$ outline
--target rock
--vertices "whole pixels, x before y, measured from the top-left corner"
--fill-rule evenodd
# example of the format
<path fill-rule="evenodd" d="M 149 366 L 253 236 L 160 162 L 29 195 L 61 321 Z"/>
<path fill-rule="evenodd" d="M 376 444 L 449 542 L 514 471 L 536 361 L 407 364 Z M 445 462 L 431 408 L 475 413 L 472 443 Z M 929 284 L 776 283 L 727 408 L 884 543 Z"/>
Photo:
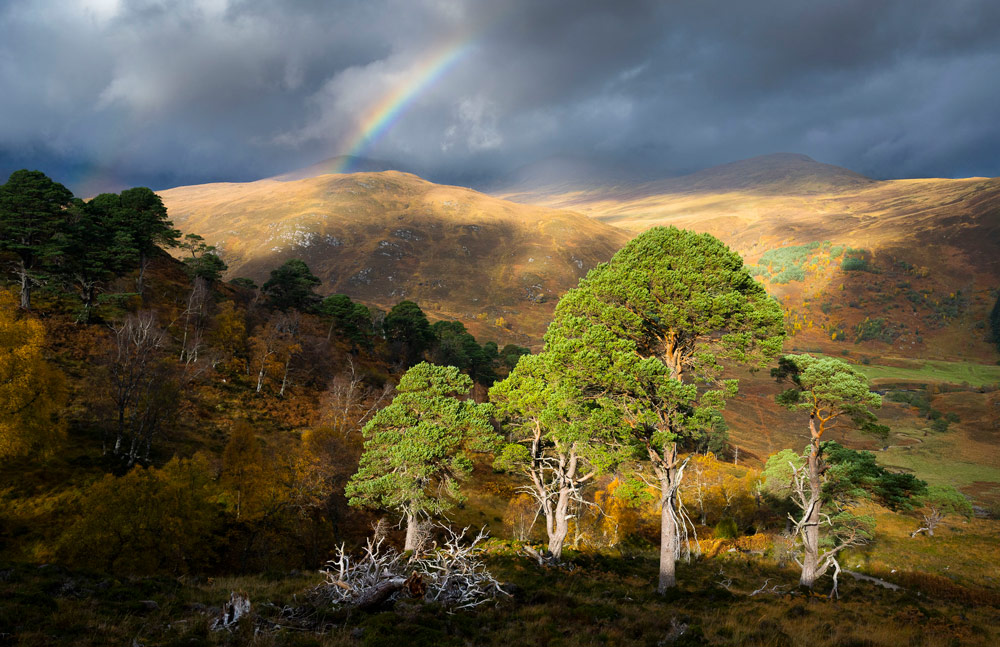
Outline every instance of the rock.
<path fill-rule="evenodd" d="M 159 610 L 159 606 L 157 602 L 153 600 L 143 600 L 138 603 L 143 607 L 145 611 L 149 612 L 153 612 Z"/>

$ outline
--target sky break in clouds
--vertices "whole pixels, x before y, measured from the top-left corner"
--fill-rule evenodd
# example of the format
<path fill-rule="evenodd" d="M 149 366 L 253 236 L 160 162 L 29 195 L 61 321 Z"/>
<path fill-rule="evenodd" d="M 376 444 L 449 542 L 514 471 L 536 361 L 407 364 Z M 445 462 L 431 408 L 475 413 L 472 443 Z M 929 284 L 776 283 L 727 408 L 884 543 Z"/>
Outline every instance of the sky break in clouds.
<path fill-rule="evenodd" d="M 390 161 L 436 181 L 486 185 L 529 164 L 554 157 L 580 161 L 622 176 L 662 177 L 769 152 L 799 152 L 876 177 L 1000 175 L 1000 38 L 1000 4 L 992 0 L 908 0 L 812 2 L 797 0 L 720 1 L 454 0 L 34 0 L 0 0 L 0 175 L 22 167 L 38 168 L 82 194 L 140 184 L 159 189 L 181 184 L 266 177 L 347 152 Z"/>

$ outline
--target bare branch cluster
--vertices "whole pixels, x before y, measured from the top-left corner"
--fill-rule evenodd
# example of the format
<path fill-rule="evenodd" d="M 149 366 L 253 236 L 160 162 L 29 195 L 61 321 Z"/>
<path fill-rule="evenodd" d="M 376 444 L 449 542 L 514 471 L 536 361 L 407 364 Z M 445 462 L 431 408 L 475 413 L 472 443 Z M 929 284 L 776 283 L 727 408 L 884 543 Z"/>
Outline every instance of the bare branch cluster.
<path fill-rule="evenodd" d="M 383 535 L 378 534 L 368 539 L 360 557 L 352 559 L 342 544 L 324 572 L 325 582 L 314 589 L 314 595 L 322 602 L 336 606 L 348 606 L 365 609 L 405 596 L 431 600 L 455 609 L 473 608 L 506 594 L 501 585 L 487 570 L 480 556 L 483 550 L 480 544 L 487 536 L 484 528 L 469 542 L 465 542 L 467 528 L 457 533 L 442 525 L 446 537 L 443 545 L 424 554 L 414 553 L 408 557 L 387 544 Z"/>
<path fill-rule="evenodd" d="M 506 594 L 501 585 L 487 570 L 480 556 L 483 550 L 480 545 L 488 536 L 483 527 L 469 543 L 463 543 L 468 527 L 457 533 L 444 526 L 446 534 L 444 545 L 421 558 L 414 561 L 415 572 L 427 583 L 426 599 L 458 609 L 475 607 Z"/>

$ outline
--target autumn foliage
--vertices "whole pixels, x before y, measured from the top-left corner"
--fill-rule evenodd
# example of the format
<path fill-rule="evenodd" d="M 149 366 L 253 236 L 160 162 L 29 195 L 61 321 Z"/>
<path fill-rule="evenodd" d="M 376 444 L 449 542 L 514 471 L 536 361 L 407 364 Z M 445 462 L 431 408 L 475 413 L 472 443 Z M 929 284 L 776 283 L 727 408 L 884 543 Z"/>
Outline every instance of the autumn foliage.
<path fill-rule="evenodd" d="M 26 454 L 34 450 L 50 448 L 62 435 L 65 425 L 58 415 L 65 401 L 63 377 L 45 360 L 45 330 L 41 322 L 26 316 L 18 315 L 16 298 L 8 292 L 0 289 L 0 459 Z"/>

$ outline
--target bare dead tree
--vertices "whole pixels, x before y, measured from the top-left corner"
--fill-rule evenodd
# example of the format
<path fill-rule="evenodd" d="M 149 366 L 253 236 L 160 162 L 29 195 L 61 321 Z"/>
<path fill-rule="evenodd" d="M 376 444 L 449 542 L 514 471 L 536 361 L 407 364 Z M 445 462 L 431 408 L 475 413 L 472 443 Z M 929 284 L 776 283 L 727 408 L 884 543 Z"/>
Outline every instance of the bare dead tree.
<path fill-rule="evenodd" d="M 762 594 L 783 595 L 786 591 L 786 586 L 777 584 L 768 587 L 771 578 L 765 580 L 762 586 L 749 594 L 749 597 L 753 597 Z"/>
<path fill-rule="evenodd" d="M 359 431 L 370 418 L 391 399 L 395 388 L 387 382 L 381 389 L 369 386 L 358 372 L 352 358 L 348 355 L 346 369 L 334 377 L 329 387 L 322 397 L 320 420 L 320 424 L 329 424 L 337 429 L 345 438 L 350 435 Z"/>
<path fill-rule="evenodd" d="M 117 415 L 116 430 L 112 453 L 117 456 L 127 455 L 129 464 L 134 464 L 143 449 L 147 457 L 153 434 L 176 402 L 176 393 L 172 393 L 169 370 L 161 360 L 167 333 L 157 324 L 155 313 L 142 311 L 111 325 L 112 344 L 106 360 L 110 399 L 114 403 Z M 104 443 L 104 454 L 108 452 L 107 442 Z"/>
<path fill-rule="evenodd" d="M 211 631 L 218 631 L 225 630 L 230 631 L 238 625 L 241 619 L 250 616 L 252 607 L 248 595 L 233 591 L 229 601 L 223 605 L 223 609 L 219 616 L 212 621 L 210 625 Z"/>
<path fill-rule="evenodd" d="M 922 519 L 923 525 L 911 533 L 910 537 L 914 538 L 921 533 L 926 533 L 928 537 L 933 537 L 936 528 L 944 520 L 945 516 L 944 512 L 940 509 L 932 507 L 926 513 L 922 515 Z"/>
<path fill-rule="evenodd" d="M 179 357 L 180 362 L 186 364 L 197 362 L 207 315 L 207 306 L 209 293 L 207 280 L 196 276 L 188 296 L 185 309 L 179 317 L 182 322 Z"/>
<path fill-rule="evenodd" d="M 447 526 L 440 526 L 445 533 L 444 545 L 414 562 L 415 570 L 428 584 L 425 598 L 455 609 L 461 609 L 475 607 L 495 599 L 500 595 L 506 595 L 500 584 L 487 570 L 480 556 L 483 550 L 480 544 L 489 536 L 483 527 L 471 541 L 466 542 L 467 527 L 457 533 Z"/>

